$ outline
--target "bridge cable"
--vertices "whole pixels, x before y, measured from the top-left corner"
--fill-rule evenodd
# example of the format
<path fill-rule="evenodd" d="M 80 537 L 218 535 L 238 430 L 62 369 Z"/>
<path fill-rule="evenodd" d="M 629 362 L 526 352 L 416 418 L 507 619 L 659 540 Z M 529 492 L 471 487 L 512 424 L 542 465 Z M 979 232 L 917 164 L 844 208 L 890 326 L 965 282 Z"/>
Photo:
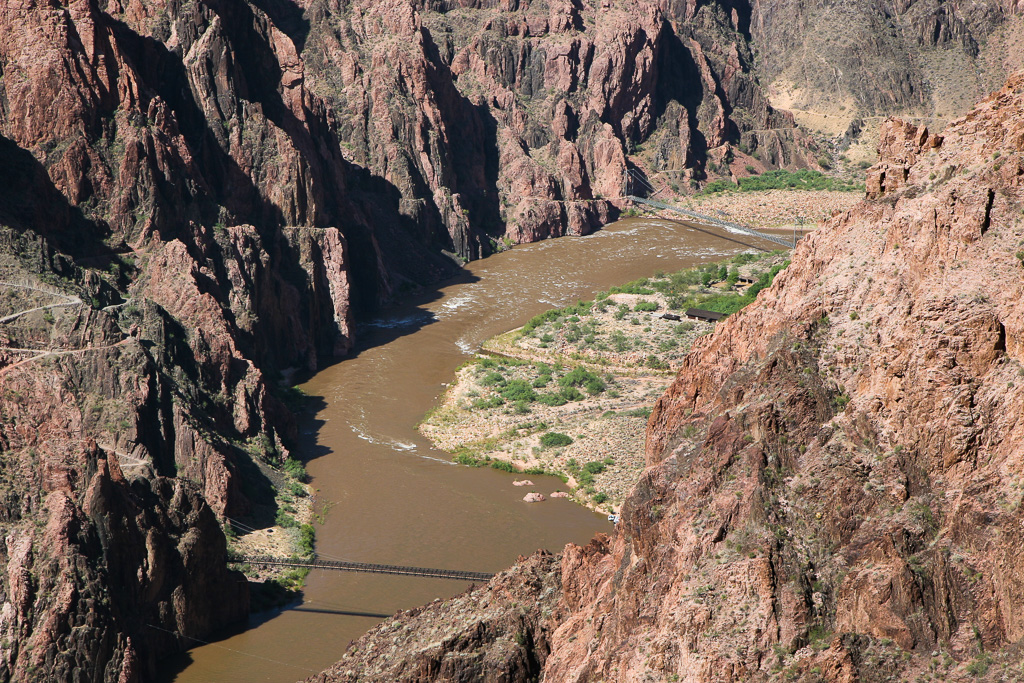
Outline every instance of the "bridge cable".
<path fill-rule="evenodd" d="M 657 192 L 656 188 L 641 174 L 635 169 L 628 169 L 628 173 L 636 180 L 648 189 L 653 192 Z"/>

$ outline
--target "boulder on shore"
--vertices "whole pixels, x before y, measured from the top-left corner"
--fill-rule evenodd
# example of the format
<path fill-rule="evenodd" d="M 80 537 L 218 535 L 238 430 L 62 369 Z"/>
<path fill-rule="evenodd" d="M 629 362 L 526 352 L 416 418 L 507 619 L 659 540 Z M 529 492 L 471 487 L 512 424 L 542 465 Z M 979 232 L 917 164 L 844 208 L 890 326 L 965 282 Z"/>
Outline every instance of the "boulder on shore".
<path fill-rule="evenodd" d="M 532 503 L 537 502 L 542 502 L 546 499 L 544 495 L 536 492 L 530 492 L 522 499 L 526 502 Z"/>

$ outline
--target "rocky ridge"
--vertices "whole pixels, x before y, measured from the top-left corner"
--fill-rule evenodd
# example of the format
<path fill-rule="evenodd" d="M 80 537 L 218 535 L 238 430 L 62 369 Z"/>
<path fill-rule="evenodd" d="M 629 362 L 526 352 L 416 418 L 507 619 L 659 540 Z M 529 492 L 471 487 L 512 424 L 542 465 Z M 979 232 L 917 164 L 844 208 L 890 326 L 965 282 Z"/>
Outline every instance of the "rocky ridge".
<path fill-rule="evenodd" d="M 986 0 L 982 2 L 962 2 L 958 0 L 887 0 L 883 2 L 836 2 L 810 3 L 799 0 L 756 0 L 750 3 L 750 36 L 756 47 L 756 70 L 775 106 L 793 111 L 802 126 L 828 131 L 831 136 L 858 137 L 861 130 L 873 130 L 870 118 L 896 114 L 949 121 L 967 111 L 978 99 L 1001 85 L 1008 73 L 1024 67 L 1024 55 L 1019 40 L 1024 8 L 1017 0 Z"/>
<path fill-rule="evenodd" d="M 1018 76 L 941 134 L 893 119 L 884 128 L 879 162 L 869 173 L 868 198 L 801 242 L 788 269 L 752 304 L 699 341 L 648 422 L 647 471 L 625 503 L 614 538 L 566 549 L 559 569 L 562 591 L 544 647 L 535 649 L 545 680 L 813 681 L 1006 680 L 1020 679 L 1022 510 L 1022 329 L 1024 318 L 1020 249 L 1024 242 L 1024 76 Z M 348 669 L 380 638 L 372 633 L 345 657 Z M 425 608 L 443 622 L 447 607 L 440 602 Z M 344 680 L 336 667 L 317 680 Z M 509 669 L 491 677 L 524 681 Z M 487 647 L 508 647 L 497 633 Z M 400 656 L 417 657 L 415 646 Z"/>

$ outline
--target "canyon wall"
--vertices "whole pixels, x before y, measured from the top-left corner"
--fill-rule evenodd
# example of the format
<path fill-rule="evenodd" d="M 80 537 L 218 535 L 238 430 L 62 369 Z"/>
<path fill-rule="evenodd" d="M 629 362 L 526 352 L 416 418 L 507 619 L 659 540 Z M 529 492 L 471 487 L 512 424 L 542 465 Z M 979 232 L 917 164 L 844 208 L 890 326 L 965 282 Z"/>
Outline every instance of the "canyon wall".
<path fill-rule="evenodd" d="M 754 0 L 750 4 L 750 34 L 756 49 L 756 72 L 775 105 L 811 114 L 800 121 L 816 127 L 830 127 L 820 116 L 845 124 L 860 119 L 854 129 L 864 127 L 867 118 L 896 114 L 948 121 L 969 110 L 977 100 L 1001 86 L 1009 72 L 1024 67 L 1024 6 L 1016 0 L 984 0 L 976 3 L 957 0 L 886 0 L 882 2 L 805 2 L 801 0 Z"/>
<path fill-rule="evenodd" d="M 765 167 L 805 164 L 808 141 L 794 127 L 792 117 L 773 109 L 750 71 L 751 55 L 740 18 L 717 3 L 690 7 L 676 16 L 653 2 L 409 2 L 402 0 L 345 3 L 311 0 L 306 2 L 309 34 L 302 54 L 309 66 L 310 88 L 333 105 L 344 155 L 390 181 L 402 194 L 402 213 L 419 222 L 425 235 L 449 234 L 455 249 L 472 257 L 507 244 L 588 232 L 617 215 L 623 193 L 642 189 L 626 187 L 624 170 L 636 167 L 658 188 L 684 188 L 705 177 L 708 160 L 728 176 L 730 165 L 763 164 L 746 155 L 760 149 Z M 472 229 L 482 230 L 489 243 L 473 244 Z"/>
<path fill-rule="evenodd" d="M 1024 74 L 941 133 L 893 119 L 883 127 L 879 162 L 869 171 L 867 199 L 800 242 L 790 265 L 756 301 L 699 340 L 648 421 L 647 469 L 624 505 L 615 533 L 583 547 L 567 546 L 555 575 L 561 579 L 558 605 L 550 608 L 550 595 L 509 596 L 533 625 L 507 661 L 538 658 L 543 680 L 807 681 L 998 680 L 1020 671 L 1024 580 L 1020 570 L 1023 527 L 1024 349 Z M 475 656 L 467 659 L 450 641 L 411 639 L 392 659 L 442 661 L 449 681 L 511 645 L 503 633 L 478 627 Z M 370 657 L 406 619 L 402 617 L 357 641 L 340 664 L 312 681 L 341 681 Z M 368 675 L 361 680 L 424 680 L 423 676 L 392 661 L 390 678 Z M 487 615 L 500 610 L 493 585 L 458 600 L 487 601 Z M 490 680 L 528 680 L 512 666 L 490 672 Z M 424 607 L 433 623 L 445 621 L 451 602 Z M 460 611 L 452 635 L 475 616 Z"/>
<path fill-rule="evenodd" d="M 421 240 L 397 211 L 395 190 L 342 159 L 323 104 L 303 88 L 302 63 L 290 38 L 259 8 L 238 3 L 6 3 L 0 17 L 0 264 L 5 316 L 59 300 L 72 305 L 28 311 L 0 327 L 0 445 L 3 548 L 0 552 L 0 680 L 149 680 L 159 659 L 247 615 L 246 578 L 227 569 L 223 518 L 263 512 L 272 496 L 271 475 L 287 458 L 295 422 L 277 395 L 280 373 L 314 369 L 351 348 L 354 309 L 371 307 L 398 290 L 455 272 L 441 245 Z"/>
<path fill-rule="evenodd" d="M 743 167 L 804 166 L 817 154 L 818 143 L 795 128 L 793 116 L 772 107 L 757 75 L 755 11 L 746 2 L 409 1 L 163 0 L 16 0 L 0 7 L 0 230 L 1 318 L 26 310 L 0 327 L 0 531 L 0 680 L 74 680 L 84 670 L 93 680 L 143 681 L 159 658 L 246 614 L 247 596 L 241 577 L 225 568 L 223 518 L 264 512 L 274 470 L 286 463 L 295 422 L 281 400 L 280 379 L 317 367 L 351 349 L 355 313 L 456 272 L 458 260 L 477 258 L 514 243 L 587 232 L 618 215 L 626 168 L 635 168 L 658 187 L 686 186 L 714 174 L 731 177 Z M 873 192 L 890 192 L 903 171 L 887 167 Z M 549 615 L 524 621 L 540 644 Z M 542 658 L 523 660 L 521 671 L 535 671 Z"/>

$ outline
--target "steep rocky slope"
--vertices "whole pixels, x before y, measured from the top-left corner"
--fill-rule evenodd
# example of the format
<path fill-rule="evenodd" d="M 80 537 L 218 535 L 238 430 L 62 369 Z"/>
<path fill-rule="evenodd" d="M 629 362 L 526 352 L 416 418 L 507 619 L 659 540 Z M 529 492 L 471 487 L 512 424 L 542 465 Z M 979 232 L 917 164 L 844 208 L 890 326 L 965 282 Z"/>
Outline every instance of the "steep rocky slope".
<path fill-rule="evenodd" d="M 345 155 L 386 178 L 402 192 L 402 211 L 420 224 L 427 235 L 447 229 L 460 253 L 477 256 L 488 244 L 474 244 L 470 226 L 483 229 L 493 241 L 524 242 L 551 236 L 586 233 L 616 214 L 613 200 L 624 194 L 624 168 L 636 166 L 657 177 L 658 187 L 683 186 L 704 176 L 709 158 L 728 175 L 730 164 L 757 163 L 738 150 L 762 149 L 764 164 L 804 164 L 805 140 L 794 128 L 791 116 L 773 110 L 750 72 L 751 58 L 742 18 L 724 3 L 693 4 L 681 9 L 645 2 L 409 2 L 402 0 L 344 3 L 310 0 L 306 4 L 310 32 L 302 54 L 310 66 L 310 87 L 334 106 Z"/>
<path fill-rule="evenodd" d="M 1024 529 L 1022 338 L 1024 323 L 1024 80 L 1023 74 L 939 135 L 894 119 L 884 127 L 880 162 L 870 170 L 868 198 L 799 244 L 791 265 L 758 300 L 699 341 L 648 422 L 647 471 L 625 504 L 614 537 L 566 549 L 559 570 L 562 594 L 557 609 L 539 614 L 543 646 L 517 645 L 543 661 L 542 679 L 551 681 L 1012 680 L 1021 678 L 1024 596 L 1021 554 Z M 342 680 L 389 636 L 375 631 L 318 681 Z M 510 646 L 503 632 L 477 629 L 478 657 Z M 422 676 L 391 663 L 392 680 L 425 680 Z M 491 680 L 527 680 L 511 667 L 491 673 Z M 450 617 L 446 602 L 425 607 L 435 621 Z M 413 661 L 424 653 L 423 644 L 394 652 Z M 462 680 L 463 669 L 453 667 L 445 679 Z M 474 615 L 458 614 L 456 632 Z"/>
<path fill-rule="evenodd" d="M 851 136 L 861 129 L 875 130 L 865 118 L 895 114 L 932 117 L 947 121 L 967 111 L 976 101 L 1002 84 L 1008 73 L 1024 67 L 1024 42 L 1020 40 L 1024 24 L 1024 6 L 1015 0 L 984 0 L 976 3 L 957 0 L 888 0 L 881 2 L 804 2 L 800 0 L 755 0 L 750 3 L 750 34 L 755 47 L 755 69 L 775 106 L 794 110 L 800 124 L 840 135 L 852 125 Z"/>
<path fill-rule="evenodd" d="M 267 515 L 268 470 L 286 463 L 294 422 L 275 393 L 279 378 L 344 354 L 351 347 L 353 312 L 453 272 L 455 259 L 480 257 L 504 243 L 587 231 L 616 214 L 624 167 L 632 165 L 668 184 L 703 178 L 712 167 L 726 176 L 748 163 L 802 165 L 815 144 L 794 128 L 791 116 L 773 109 L 752 73 L 751 8 L 742 2 L 423 2 L 84 0 L 56 3 L 21 0 L 0 6 L 0 231 L 1 318 L 32 309 L 0 326 L 0 527 L 5 539 L 0 566 L 0 680 L 142 680 L 160 657 L 246 614 L 247 591 L 224 565 L 223 516 Z"/>

